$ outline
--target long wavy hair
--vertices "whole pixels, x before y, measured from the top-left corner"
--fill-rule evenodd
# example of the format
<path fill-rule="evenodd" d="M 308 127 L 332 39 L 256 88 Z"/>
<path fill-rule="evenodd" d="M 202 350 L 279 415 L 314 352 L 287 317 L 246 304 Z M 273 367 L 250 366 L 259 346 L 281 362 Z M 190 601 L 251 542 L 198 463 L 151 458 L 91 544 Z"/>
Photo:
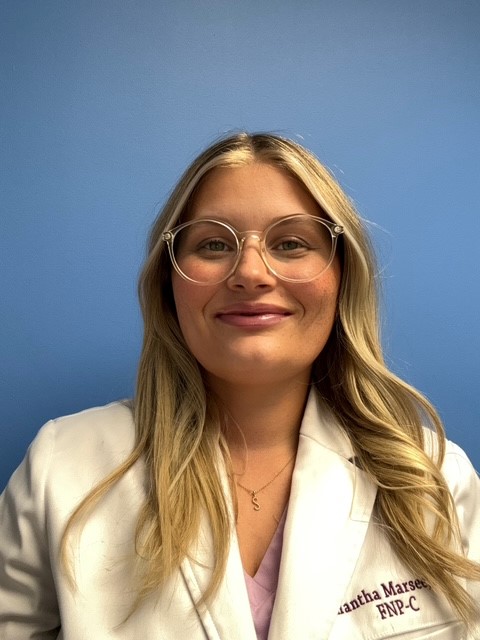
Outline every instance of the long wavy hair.
<path fill-rule="evenodd" d="M 63 561 L 68 564 L 66 538 L 97 502 L 141 457 L 145 461 L 148 491 L 137 525 L 136 546 L 143 567 L 138 588 L 138 602 L 157 589 L 177 570 L 196 540 L 202 515 L 209 519 L 215 552 L 211 581 L 203 596 L 204 602 L 213 597 L 224 575 L 234 520 L 222 478 L 221 465 L 230 461 L 223 436 L 220 413 L 206 390 L 199 365 L 188 350 L 178 324 L 171 286 L 171 265 L 161 234 L 183 220 L 203 178 L 214 168 L 262 162 L 281 168 L 298 180 L 317 202 L 324 215 L 345 228 L 338 250 L 343 268 L 336 321 L 329 340 L 313 365 L 313 384 L 350 438 L 359 465 L 377 485 L 376 513 L 395 554 L 414 574 L 422 577 L 436 592 L 444 594 L 461 619 L 469 624 L 477 613 L 476 605 L 458 579 L 480 580 L 480 567 L 457 551 L 460 537 L 453 501 L 440 469 L 445 453 L 445 438 L 441 422 L 432 405 L 417 391 L 388 370 L 383 359 L 379 333 L 376 266 L 367 233 L 354 207 L 327 169 L 312 154 L 296 142 L 276 135 L 239 133 L 217 141 L 194 160 L 179 181 L 151 229 L 147 256 L 138 287 L 145 328 L 134 406 L 136 433 L 135 447 L 128 459 L 82 501 L 68 522 L 62 545 Z M 425 451 L 424 424 L 436 431 L 438 444 L 435 457 Z"/>

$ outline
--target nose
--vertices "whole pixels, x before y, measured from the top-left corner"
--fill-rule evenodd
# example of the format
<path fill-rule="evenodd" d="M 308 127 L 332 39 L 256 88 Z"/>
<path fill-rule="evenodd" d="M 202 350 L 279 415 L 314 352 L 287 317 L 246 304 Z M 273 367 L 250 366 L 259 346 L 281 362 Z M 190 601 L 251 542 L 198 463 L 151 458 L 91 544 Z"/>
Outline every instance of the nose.
<path fill-rule="evenodd" d="M 236 268 L 228 280 L 228 284 L 231 288 L 238 289 L 252 289 L 273 287 L 276 282 L 276 277 L 270 270 L 264 260 L 262 253 L 262 248 L 260 238 L 255 235 L 242 239 L 240 247 L 240 253 Z"/>

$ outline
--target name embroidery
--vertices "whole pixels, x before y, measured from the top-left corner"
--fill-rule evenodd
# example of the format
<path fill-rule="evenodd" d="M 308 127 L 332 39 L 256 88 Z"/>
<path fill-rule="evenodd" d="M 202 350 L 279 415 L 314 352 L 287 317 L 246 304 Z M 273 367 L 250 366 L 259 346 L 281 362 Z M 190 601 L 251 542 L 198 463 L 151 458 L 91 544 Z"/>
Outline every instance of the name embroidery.
<path fill-rule="evenodd" d="M 374 603 L 379 615 L 382 620 L 393 617 L 404 615 L 409 609 L 417 613 L 420 609 L 416 596 L 411 593 L 423 589 L 431 590 L 430 585 L 424 581 L 419 579 L 395 583 L 391 580 L 388 582 L 382 582 L 379 588 L 370 591 L 363 589 L 351 600 L 342 604 L 337 615 L 341 615 L 352 612 L 367 604 Z"/>

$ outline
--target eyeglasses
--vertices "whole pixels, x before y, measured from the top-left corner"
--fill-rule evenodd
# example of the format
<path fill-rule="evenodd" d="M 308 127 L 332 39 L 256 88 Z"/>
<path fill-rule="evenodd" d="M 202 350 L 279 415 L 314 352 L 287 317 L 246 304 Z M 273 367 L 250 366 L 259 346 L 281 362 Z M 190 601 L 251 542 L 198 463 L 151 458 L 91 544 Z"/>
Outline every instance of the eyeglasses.
<path fill-rule="evenodd" d="M 338 236 L 345 232 L 341 225 L 307 214 L 293 214 L 273 222 L 263 231 L 251 230 L 240 232 L 228 223 L 212 219 L 198 219 L 184 223 L 162 234 L 162 240 L 167 243 L 169 254 L 173 265 L 178 274 L 187 280 L 200 285 L 208 285 L 217 284 L 229 278 L 236 270 L 241 259 L 242 252 L 253 240 L 258 243 L 260 256 L 268 270 L 283 281 L 299 283 L 310 281 L 319 276 L 331 265 L 335 254 Z"/>

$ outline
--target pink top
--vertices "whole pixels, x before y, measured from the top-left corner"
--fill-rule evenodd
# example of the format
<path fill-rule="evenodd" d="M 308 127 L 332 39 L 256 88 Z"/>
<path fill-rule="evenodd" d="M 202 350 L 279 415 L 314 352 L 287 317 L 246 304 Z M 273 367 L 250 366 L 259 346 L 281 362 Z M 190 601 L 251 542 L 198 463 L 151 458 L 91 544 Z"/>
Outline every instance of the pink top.
<path fill-rule="evenodd" d="M 279 573 L 283 541 L 283 535 L 286 516 L 286 510 L 285 510 L 265 555 L 254 577 L 252 577 L 244 571 L 246 583 L 253 620 L 258 640 L 267 640 L 271 617 L 275 599 Z"/>

